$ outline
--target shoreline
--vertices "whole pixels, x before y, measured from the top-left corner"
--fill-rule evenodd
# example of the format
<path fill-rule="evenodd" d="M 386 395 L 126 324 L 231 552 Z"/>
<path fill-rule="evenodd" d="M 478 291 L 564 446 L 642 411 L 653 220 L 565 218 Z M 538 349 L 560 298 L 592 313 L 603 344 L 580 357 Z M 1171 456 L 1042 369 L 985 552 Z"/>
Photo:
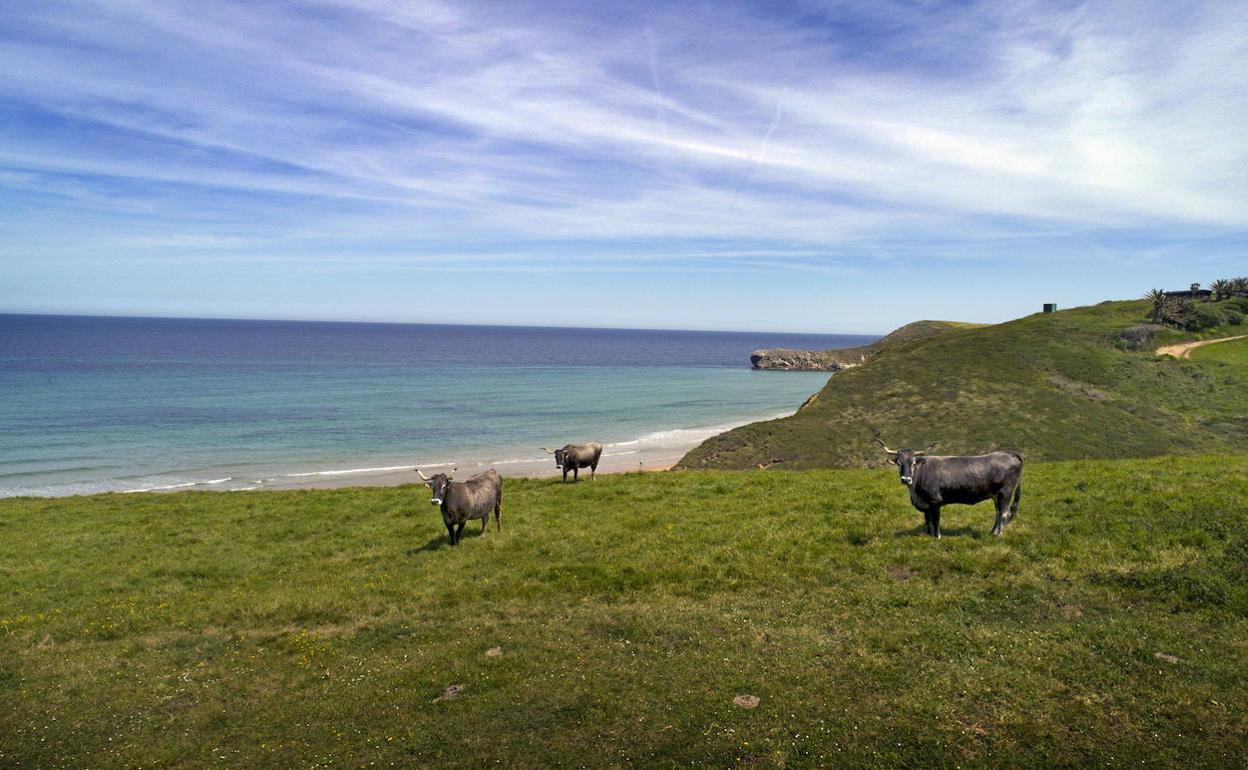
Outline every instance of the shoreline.
<path fill-rule="evenodd" d="M 317 467 L 282 466 L 280 462 L 248 468 L 205 468 L 195 472 L 169 471 L 150 475 L 135 488 L 83 489 L 88 483 L 116 484 L 116 480 L 68 483 L 63 491 L 51 488 L 28 494 L 0 494 L 1 498 L 24 497 L 58 498 L 102 494 L 168 494 L 206 491 L 223 493 L 271 490 L 330 489 L 354 487 L 381 487 L 421 483 L 414 469 L 418 467 L 428 475 L 457 468 L 456 477 L 462 480 L 493 467 L 505 478 L 561 478 L 562 474 L 549 454 L 528 454 L 529 450 L 513 447 L 474 453 L 458 462 L 436 461 L 422 462 L 418 457 L 441 458 L 454 455 L 449 451 L 412 453 L 413 461 L 406 462 L 393 455 L 358 459 L 354 468 L 350 460 L 342 460 L 336 468 L 330 463 Z M 667 471 L 676 465 L 687 453 L 707 439 L 746 424 L 789 416 L 793 411 L 787 410 L 711 425 L 672 428 L 649 432 L 632 439 L 604 443 L 605 449 L 598 468 L 600 474 Z M 588 469 L 582 469 L 581 476 L 588 476 Z"/>
<path fill-rule="evenodd" d="M 456 477 L 462 480 L 494 467 L 504 478 L 561 478 L 562 474 L 550 455 L 520 456 L 514 448 L 489 452 L 486 456 L 466 457 L 460 462 L 398 463 L 372 468 L 351 468 L 287 473 L 242 487 L 229 487 L 219 483 L 209 487 L 210 482 L 180 486 L 169 489 L 142 489 L 133 492 L 157 492 L 208 491 L 237 492 L 265 490 L 331 489 L 353 487 L 377 487 L 421 483 L 415 471 L 418 467 L 427 475 L 456 468 Z M 797 410 L 787 410 L 709 426 L 671 428 L 647 433 L 634 439 L 604 443 L 604 452 L 598 468 L 599 475 L 670 470 L 691 450 L 709 438 L 744 425 L 790 416 Z M 588 476 L 588 469 L 581 469 L 581 477 Z"/>
<path fill-rule="evenodd" d="M 300 478 L 288 478 L 258 487 L 222 491 L 253 491 L 264 490 L 285 491 L 301 489 L 334 489 L 338 488 L 395 486 L 422 483 L 414 468 L 419 467 L 427 476 L 439 472 L 448 472 L 450 464 L 438 463 L 425 466 L 414 465 L 401 469 L 387 469 L 369 472 L 344 472 L 334 475 L 332 471 Z M 546 460 L 468 461 L 456 465 L 456 480 L 463 480 L 493 467 L 505 478 L 562 478 L 562 473 L 551 458 Z M 626 473 L 667 471 L 674 467 L 692 447 L 683 450 L 648 453 L 641 461 L 632 453 L 601 457 L 597 475 L 612 475 Z M 581 469 L 582 480 L 589 478 L 589 468 Z M 169 490 L 169 492 L 190 491 L 189 489 Z"/>

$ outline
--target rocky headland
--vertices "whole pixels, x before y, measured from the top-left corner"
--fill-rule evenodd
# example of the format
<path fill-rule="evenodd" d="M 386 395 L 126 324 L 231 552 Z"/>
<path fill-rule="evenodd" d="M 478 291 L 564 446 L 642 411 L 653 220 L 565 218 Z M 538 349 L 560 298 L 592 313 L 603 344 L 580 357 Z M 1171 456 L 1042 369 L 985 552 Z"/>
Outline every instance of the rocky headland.
<path fill-rule="evenodd" d="M 754 369 L 801 371 L 826 371 L 833 372 L 859 365 L 866 360 L 869 354 L 866 347 L 818 351 L 778 348 L 756 350 L 751 355 L 751 363 Z"/>

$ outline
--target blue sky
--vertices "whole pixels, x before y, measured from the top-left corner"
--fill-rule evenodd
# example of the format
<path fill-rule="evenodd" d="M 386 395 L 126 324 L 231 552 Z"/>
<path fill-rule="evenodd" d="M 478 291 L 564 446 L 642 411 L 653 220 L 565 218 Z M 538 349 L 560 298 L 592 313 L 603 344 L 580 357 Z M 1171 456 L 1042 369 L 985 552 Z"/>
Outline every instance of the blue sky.
<path fill-rule="evenodd" d="M 1069 307 L 1248 271 L 1248 2 L 970 2 L 445 3 L 434 1 L 214 2 L 207 0 L 6 1 L 0 8 L 0 311 L 817 331 L 880 332 L 921 317 L 998 321 L 1032 312 L 1050 300 Z"/>

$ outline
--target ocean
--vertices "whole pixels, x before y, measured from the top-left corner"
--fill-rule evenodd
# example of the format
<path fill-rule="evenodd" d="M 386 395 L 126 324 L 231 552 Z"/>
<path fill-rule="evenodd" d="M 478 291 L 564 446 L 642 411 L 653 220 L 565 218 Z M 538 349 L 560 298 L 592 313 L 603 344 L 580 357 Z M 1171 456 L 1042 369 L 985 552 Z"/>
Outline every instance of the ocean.
<path fill-rule="evenodd" d="M 760 347 L 830 348 L 866 344 L 874 336 L 840 335 L 60 316 L 0 315 L 0 497 L 203 488 L 229 490 L 298 486 L 304 479 L 366 483 L 382 474 L 460 466 L 528 469 L 550 465 L 541 447 L 600 440 L 617 467 L 641 468 L 671 461 L 706 437 L 735 425 L 790 413 L 826 381 L 828 374 L 751 371 L 748 354 Z"/>

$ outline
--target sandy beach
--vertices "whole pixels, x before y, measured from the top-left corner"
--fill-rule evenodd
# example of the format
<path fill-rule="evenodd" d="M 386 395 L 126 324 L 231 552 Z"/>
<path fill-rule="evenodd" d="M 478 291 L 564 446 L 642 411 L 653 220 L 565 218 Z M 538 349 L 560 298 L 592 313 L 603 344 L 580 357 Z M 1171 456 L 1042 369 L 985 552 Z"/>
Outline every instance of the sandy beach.
<path fill-rule="evenodd" d="M 381 469 L 374 471 L 331 472 L 299 477 L 283 477 L 255 489 L 318 489 L 371 486 L 394 486 L 420 482 L 414 466 L 400 469 Z M 626 452 L 602 456 L 597 473 L 604 474 L 667 470 L 674 466 L 692 446 L 684 448 Z M 455 478 L 464 479 L 493 467 L 505 478 L 538 478 L 561 477 L 561 470 L 555 466 L 553 456 L 544 459 L 522 460 L 507 460 L 499 462 L 468 460 L 455 466 Z M 444 464 L 432 464 L 420 468 L 427 475 L 449 471 L 451 466 Z M 589 480 L 589 469 L 581 469 L 581 480 Z M 569 483 L 573 476 L 569 473 Z"/>
<path fill-rule="evenodd" d="M 422 460 L 413 456 L 411 463 L 388 462 L 371 467 L 359 465 L 283 474 L 239 485 L 242 479 L 236 477 L 215 485 L 198 484 L 166 490 L 158 489 L 147 491 L 184 491 L 190 489 L 226 491 L 310 489 L 401 485 L 420 482 L 414 469 L 419 468 L 428 476 L 455 470 L 456 479 L 464 479 L 493 467 L 505 478 L 553 478 L 563 476 L 552 455 L 541 454 L 538 448 L 521 450 L 501 448 L 489 454 L 464 457 L 454 462 Z M 597 470 L 598 474 L 663 471 L 672 468 L 688 452 L 710 437 L 747 423 L 787 416 L 790 411 L 761 416 L 752 420 L 738 420 L 711 426 L 676 428 L 646 434 L 635 439 L 606 444 Z M 589 469 L 580 469 L 581 480 L 589 478 Z"/>

